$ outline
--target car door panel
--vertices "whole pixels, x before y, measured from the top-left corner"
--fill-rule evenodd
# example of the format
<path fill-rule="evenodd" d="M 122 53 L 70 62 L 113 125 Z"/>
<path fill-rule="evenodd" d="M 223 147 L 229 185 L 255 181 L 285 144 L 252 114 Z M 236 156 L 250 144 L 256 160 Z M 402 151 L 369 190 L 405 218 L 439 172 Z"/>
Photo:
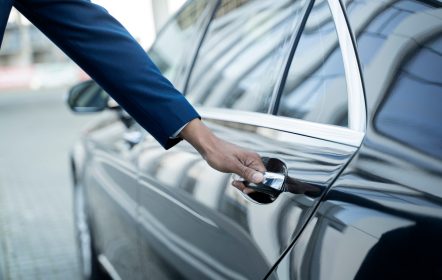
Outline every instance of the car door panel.
<path fill-rule="evenodd" d="M 88 167 L 85 171 L 85 190 L 88 201 L 89 209 L 93 209 L 90 213 L 94 245 L 102 260 L 105 259 L 113 268 L 118 275 L 125 279 L 139 279 L 140 265 L 137 248 L 137 207 L 136 203 L 137 191 L 137 170 L 130 157 L 130 147 L 123 138 L 125 128 L 122 123 L 117 122 L 92 132 L 86 145 L 91 150 Z"/>
<path fill-rule="evenodd" d="M 243 197 L 241 193 L 230 186 L 231 176 L 214 171 L 204 162 L 188 144 L 182 143 L 175 147 L 173 152 L 160 152 L 147 140 L 137 148 L 141 159 L 138 164 L 140 175 L 139 205 L 140 209 L 140 238 L 142 261 L 158 258 L 162 261 L 163 267 L 155 269 L 178 271 L 182 279 L 258 279 L 264 277 L 282 253 L 296 236 L 309 218 L 323 193 L 355 151 L 356 147 L 277 130 L 234 122 L 207 121 L 220 137 L 230 140 L 241 146 L 257 151 L 260 155 L 280 159 L 287 165 L 289 176 L 308 183 L 319 191 L 315 195 L 309 196 L 299 193 L 283 193 L 271 204 L 256 204 Z M 146 159 L 153 151 L 155 163 Z M 173 279 L 164 273 L 166 279 Z"/>
<path fill-rule="evenodd" d="M 270 278 L 287 279 L 442 279 L 442 244 L 439 239 L 442 229 L 441 154 L 440 137 L 442 115 L 438 105 L 441 101 L 441 77 L 437 69 L 441 69 L 441 4 L 436 1 L 368 1 L 356 0 L 344 2 L 348 20 L 354 32 L 365 82 L 368 117 L 366 136 L 357 154 L 332 186 L 303 232 L 272 273 Z"/>
<path fill-rule="evenodd" d="M 334 26 L 334 17 L 326 1 L 275 2 L 271 1 L 238 1 L 223 0 L 213 17 L 194 63 L 185 93 L 189 100 L 203 107 L 198 109 L 204 120 L 218 136 L 240 146 L 257 152 L 263 157 L 277 159 L 287 167 L 286 185 L 290 186 L 272 202 L 263 200 L 253 202 L 231 186 L 231 175 L 217 172 L 210 168 L 188 143 L 180 143 L 171 151 L 162 151 L 150 136 L 137 147 L 140 189 L 138 195 L 140 219 L 139 231 L 140 256 L 145 276 L 153 272 L 162 279 L 260 279 L 266 275 L 300 233 L 313 214 L 322 196 L 354 154 L 362 141 L 365 111 L 363 103 L 352 104 L 350 114 L 348 103 L 363 100 L 362 92 L 353 90 L 360 80 L 356 79 L 347 84 L 347 79 L 357 62 L 341 55 L 340 41 L 343 33 L 349 35 L 346 30 L 337 32 Z M 294 44 L 299 41 L 301 46 L 292 59 L 289 54 Z M 300 67 L 306 59 L 316 62 L 305 69 Z M 279 47 L 277 51 L 268 45 L 269 41 Z M 226 29 L 232 33 L 224 42 Z M 287 74 L 287 80 L 278 76 L 283 72 Z M 278 116 L 258 112 L 272 112 Z M 296 36 L 297 32 L 302 32 L 302 36 Z M 304 96 L 298 101 L 297 96 Z M 309 14 L 314 15 L 307 20 Z"/>

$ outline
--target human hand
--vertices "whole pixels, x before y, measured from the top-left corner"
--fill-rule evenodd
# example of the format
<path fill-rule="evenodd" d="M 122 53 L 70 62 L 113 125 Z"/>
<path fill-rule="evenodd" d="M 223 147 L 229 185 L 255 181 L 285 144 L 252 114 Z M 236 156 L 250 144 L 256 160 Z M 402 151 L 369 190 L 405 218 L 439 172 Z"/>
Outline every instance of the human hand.
<path fill-rule="evenodd" d="M 233 144 L 216 137 L 199 119 L 194 119 L 181 131 L 180 136 L 191 144 L 203 157 L 211 167 L 219 171 L 227 173 L 234 173 L 240 176 L 249 182 L 258 183 L 262 182 L 263 178 L 263 174 L 266 170 L 264 165 L 260 157 L 257 153 L 243 149 Z M 240 181 L 234 181 L 233 186 L 243 191 L 245 187 Z"/>
<path fill-rule="evenodd" d="M 204 154 L 203 156 L 211 167 L 219 171 L 227 173 L 234 173 L 245 179 L 247 181 L 259 184 L 264 179 L 263 174 L 266 170 L 259 155 L 257 153 L 245 150 L 235 145 L 218 138 L 215 147 Z M 246 187 L 239 181 L 234 181 L 232 186 L 234 186 L 242 191 Z"/>

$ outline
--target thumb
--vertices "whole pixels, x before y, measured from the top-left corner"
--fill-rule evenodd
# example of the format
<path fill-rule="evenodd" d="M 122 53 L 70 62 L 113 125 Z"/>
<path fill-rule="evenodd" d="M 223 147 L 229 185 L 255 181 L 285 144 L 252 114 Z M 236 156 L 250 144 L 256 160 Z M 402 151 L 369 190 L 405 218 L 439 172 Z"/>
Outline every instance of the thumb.
<path fill-rule="evenodd" d="M 256 184 L 261 183 L 264 179 L 264 174 L 256 170 L 246 166 L 243 166 L 241 172 L 242 170 L 241 175 L 245 180 Z"/>

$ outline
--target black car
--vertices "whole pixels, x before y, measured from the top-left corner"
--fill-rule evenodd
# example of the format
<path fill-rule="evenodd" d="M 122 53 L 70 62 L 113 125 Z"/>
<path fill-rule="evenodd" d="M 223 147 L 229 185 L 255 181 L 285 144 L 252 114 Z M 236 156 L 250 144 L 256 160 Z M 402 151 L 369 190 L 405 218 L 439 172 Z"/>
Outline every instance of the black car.
<path fill-rule="evenodd" d="M 71 88 L 68 103 L 75 112 L 105 111 L 102 121 L 89 128 L 73 149 L 71 158 L 74 183 L 76 224 L 83 274 L 87 279 L 104 277 L 103 271 L 115 279 L 442 279 L 442 1 L 322 0 L 193 0 L 186 3 L 161 31 L 149 54 L 161 70 L 196 107 L 206 123 L 222 138 L 259 153 L 275 177 L 272 182 L 253 186 L 254 192 L 246 195 L 231 187 L 232 175 L 220 173 L 210 168 L 189 144 L 183 141 L 167 152 L 91 80 Z"/>

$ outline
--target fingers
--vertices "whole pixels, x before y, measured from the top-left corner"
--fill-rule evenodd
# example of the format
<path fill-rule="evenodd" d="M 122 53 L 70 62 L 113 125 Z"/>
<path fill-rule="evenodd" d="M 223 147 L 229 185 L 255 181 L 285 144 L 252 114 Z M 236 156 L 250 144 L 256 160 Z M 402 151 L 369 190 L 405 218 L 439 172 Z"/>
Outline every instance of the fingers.
<path fill-rule="evenodd" d="M 239 156 L 239 163 L 238 168 L 242 177 L 246 180 L 257 184 L 262 182 L 265 179 L 263 174 L 266 170 L 266 169 L 259 155 L 255 153 L 251 152 L 246 152 Z"/>
<path fill-rule="evenodd" d="M 249 162 L 250 163 L 245 165 L 262 173 L 266 172 L 266 168 L 263 163 L 261 158 L 258 154 L 253 152 L 249 152 L 248 155 L 249 160 L 247 161 L 246 159 L 245 163 Z"/>
<path fill-rule="evenodd" d="M 239 167 L 240 169 L 240 175 L 247 181 L 258 184 L 259 183 L 260 183 L 264 180 L 264 176 L 263 173 L 249 167 L 243 165 Z"/>
<path fill-rule="evenodd" d="M 246 190 L 246 186 L 240 181 L 234 180 L 236 181 L 232 181 L 232 186 L 233 186 L 242 192 L 245 188 Z"/>
<path fill-rule="evenodd" d="M 243 188 L 243 193 L 248 195 L 249 194 L 254 192 L 256 191 L 250 188 L 245 188 L 244 190 Z"/>
<path fill-rule="evenodd" d="M 248 151 L 225 141 L 219 140 L 216 149 L 209 149 L 209 152 L 204 153 L 204 157 L 210 166 L 219 171 L 229 173 L 234 173 L 239 175 L 249 182 L 257 184 L 261 183 L 265 179 L 263 174 L 266 170 L 266 169 L 260 157 L 257 153 Z"/>
<path fill-rule="evenodd" d="M 250 193 L 254 192 L 254 190 L 250 188 L 248 188 L 244 185 L 242 181 L 237 181 L 237 180 L 232 182 L 232 186 L 233 186 L 242 192 L 246 194 L 250 194 Z"/>
<path fill-rule="evenodd" d="M 262 161 L 260 156 L 256 153 L 243 150 L 239 153 L 237 153 L 235 163 L 233 167 L 231 172 L 238 174 L 242 177 L 247 181 L 257 184 L 261 183 L 264 179 L 264 173 L 266 169 Z"/>

